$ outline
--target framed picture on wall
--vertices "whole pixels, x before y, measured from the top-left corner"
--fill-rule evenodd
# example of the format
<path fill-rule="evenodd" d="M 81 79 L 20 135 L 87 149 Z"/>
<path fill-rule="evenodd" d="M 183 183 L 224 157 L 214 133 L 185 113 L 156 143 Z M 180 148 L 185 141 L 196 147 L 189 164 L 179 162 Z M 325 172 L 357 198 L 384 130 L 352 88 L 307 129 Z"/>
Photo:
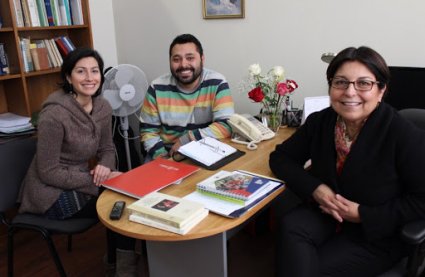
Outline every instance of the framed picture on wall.
<path fill-rule="evenodd" d="M 244 5 L 245 0 L 203 0 L 203 19 L 213 19 L 234 18 L 244 18 Z"/>

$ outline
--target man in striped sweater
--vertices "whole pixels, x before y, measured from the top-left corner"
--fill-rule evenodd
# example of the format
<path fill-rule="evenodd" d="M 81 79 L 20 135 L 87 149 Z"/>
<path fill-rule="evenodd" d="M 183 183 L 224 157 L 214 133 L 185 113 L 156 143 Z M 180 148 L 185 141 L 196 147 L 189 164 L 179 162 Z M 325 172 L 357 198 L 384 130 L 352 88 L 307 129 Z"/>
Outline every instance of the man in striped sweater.
<path fill-rule="evenodd" d="M 234 105 L 228 84 L 223 75 L 202 67 L 205 59 L 201 43 L 197 38 L 189 34 L 183 34 L 175 38 L 171 44 L 169 49 L 170 73 L 162 76 L 153 81 L 147 92 L 141 111 L 141 139 L 146 152 L 145 162 L 160 156 L 170 157 L 177 151 L 179 147 L 193 140 L 198 140 L 204 137 L 213 137 L 219 139 L 229 137 L 232 131 L 226 121 L 234 112 Z"/>

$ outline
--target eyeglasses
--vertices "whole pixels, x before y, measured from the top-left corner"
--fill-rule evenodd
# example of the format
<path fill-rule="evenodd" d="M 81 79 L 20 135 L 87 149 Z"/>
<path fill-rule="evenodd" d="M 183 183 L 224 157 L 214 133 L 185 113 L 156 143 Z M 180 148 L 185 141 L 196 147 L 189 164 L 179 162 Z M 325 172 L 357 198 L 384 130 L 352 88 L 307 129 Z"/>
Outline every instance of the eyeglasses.
<path fill-rule="evenodd" d="M 359 91 L 370 91 L 373 87 L 374 84 L 379 84 L 379 82 L 378 81 L 364 80 L 360 79 L 360 80 L 353 81 L 349 81 L 345 79 L 341 78 L 335 78 L 330 80 L 332 88 L 341 89 L 348 89 L 349 85 L 353 83 L 354 88 Z"/>

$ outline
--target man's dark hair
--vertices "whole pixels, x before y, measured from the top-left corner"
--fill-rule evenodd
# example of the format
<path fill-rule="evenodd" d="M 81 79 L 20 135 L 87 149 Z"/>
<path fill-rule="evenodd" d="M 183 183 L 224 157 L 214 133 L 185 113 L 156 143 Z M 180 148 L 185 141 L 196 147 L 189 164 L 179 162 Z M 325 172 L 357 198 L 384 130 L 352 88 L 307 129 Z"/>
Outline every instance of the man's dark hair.
<path fill-rule="evenodd" d="M 175 45 L 178 44 L 194 43 L 196 46 L 197 51 L 200 55 L 202 58 L 203 54 L 203 49 L 201 44 L 199 40 L 194 36 L 190 34 L 184 34 L 177 36 L 172 42 L 169 49 L 169 57 L 171 57 L 172 50 Z"/>

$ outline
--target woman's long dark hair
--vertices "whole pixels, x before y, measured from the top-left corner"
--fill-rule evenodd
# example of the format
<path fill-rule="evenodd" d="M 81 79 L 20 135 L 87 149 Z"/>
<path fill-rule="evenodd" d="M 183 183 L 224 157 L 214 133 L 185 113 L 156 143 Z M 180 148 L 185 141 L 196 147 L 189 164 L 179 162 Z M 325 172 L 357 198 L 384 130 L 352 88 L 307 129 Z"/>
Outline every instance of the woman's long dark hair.
<path fill-rule="evenodd" d="M 102 86 L 104 82 L 104 72 L 103 74 L 104 67 L 104 63 L 102 58 L 99 53 L 95 50 L 90 48 L 82 47 L 81 48 L 77 48 L 71 52 L 64 58 L 63 63 L 61 69 L 61 76 L 62 82 L 60 85 L 65 92 L 75 93 L 71 84 L 68 82 L 67 77 L 71 76 L 72 71 L 78 61 L 84 58 L 89 57 L 93 57 L 97 61 L 99 68 L 101 76 L 101 82 L 99 88 L 93 96 L 93 97 L 97 97 L 101 92 Z"/>

